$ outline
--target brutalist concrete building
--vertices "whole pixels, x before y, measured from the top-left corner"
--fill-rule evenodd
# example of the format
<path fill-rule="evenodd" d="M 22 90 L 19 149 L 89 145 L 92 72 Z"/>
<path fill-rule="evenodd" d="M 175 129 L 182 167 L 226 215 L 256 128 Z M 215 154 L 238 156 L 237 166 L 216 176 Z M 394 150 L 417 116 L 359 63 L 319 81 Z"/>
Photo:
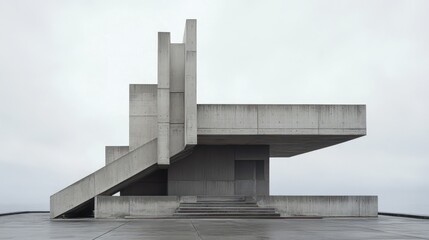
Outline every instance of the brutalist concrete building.
<path fill-rule="evenodd" d="M 93 216 L 97 218 L 148 217 L 268 217 L 317 216 L 378 216 L 377 196 L 270 196 L 269 174 L 270 158 L 279 157 L 289 157 L 341 143 L 366 135 L 366 105 L 250 105 L 197 104 L 197 20 L 186 20 L 183 43 L 170 43 L 170 33 L 158 32 L 158 84 L 130 84 L 129 109 L 129 146 L 106 146 L 106 166 L 51 196 L 50 202 L 51 218 Z M 119 191 L 119 196 L 111 196 Z"/>

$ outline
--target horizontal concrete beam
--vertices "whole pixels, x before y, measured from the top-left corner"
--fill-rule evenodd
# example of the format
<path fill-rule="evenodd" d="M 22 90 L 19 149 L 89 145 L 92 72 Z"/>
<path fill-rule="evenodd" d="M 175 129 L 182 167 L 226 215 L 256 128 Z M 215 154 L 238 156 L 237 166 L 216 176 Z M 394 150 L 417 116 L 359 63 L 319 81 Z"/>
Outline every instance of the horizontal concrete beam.
<path fill-rule="evenodd" d="M 317 134 L 326 135 L 349 134 L 366 135 L 366 105 L 217 105 L 199 104 L 197 108 L 198 110 L 198 135 L 267 135 L 282 135 L 287 134 L 294 135 L 303 134 L 301 135 Z"/>
<path fill-rule="evenodd" d="M 366 135 L 366 105 L 243 105 L 206 104 L 198 106 L 198 144 L 233 145 L 270 145 L 270 157 L 289 157 L 337 144 Z"/>

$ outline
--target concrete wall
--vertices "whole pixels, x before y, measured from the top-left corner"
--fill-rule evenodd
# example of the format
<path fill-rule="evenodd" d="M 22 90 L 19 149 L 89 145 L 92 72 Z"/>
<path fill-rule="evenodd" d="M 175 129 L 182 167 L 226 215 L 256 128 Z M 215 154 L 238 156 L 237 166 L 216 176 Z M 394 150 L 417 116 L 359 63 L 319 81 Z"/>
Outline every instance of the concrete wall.
<path fill-rule="evenodd" d="M 180 202 L 195 202 L 197 197 L 187 196 L 180 197 L 176 196 L 119 196 L 121 197 L 113 196 L 97 196 L 95 199 L 95 218 L 122 218 L 126 216 L 172 216 L 175 211 L 179 206 Z"/>
<path fill-rule="evenodd" d="M 254 160 L 261 160 L 263 163 L 263 177 L 257 180 L 257 194 L 269 195 L 269 160 L 268 156 L 269 150 L 267 146 L 211 146 L 197 145 L 194 149 L 191 155 L 172 163 L 168 170 L 168 195 L 221 195 L 225 196 L 232 195 L 236 195 L 236 192 L 241 192 L 236 189 L 243 187 L 246 183 L 250 184 L 248 180 L 245 184 L 244 179 L 235 180 L 236 165 L 235 161 Z M 250 170 L 244 169 L 240 169 L 241 172 Z M 246 175 L 244 172 L 242 175 Z"/>
<path fill-rule="evenodd" d="M 129 146 L 106 146 L 105 149 L 105 163 L 106 165 L 110 163 L 123 156 L 129 152 Z"/>
<path fill-rule="evenodd" d="M 284 217 L 297 216 L 343 217 L 377 217 L 378 213 L 378 201 L 377 196 L 257 196 L 257 202 L 260 207 L 272 207 Z M 197 202 L 197 196 L 123 196 L 119 197 L 111 196 L 97 196 L 95 199 L 95 218 L 122 218 L 126 216 L 146 216 L 151 217 L 171 216 L 179 206 L 180 202 Z"/>
<path fill-rule="evenodd" d="M 157 115 L 158 117 L 157 100 L 157 84 L 130 84 L 130 92 L 129 99 L 130 97 L 129 108 L 129 150 L 131 151 L 141 146 L 147 142 L 152 140 L 158 136 Z"/>
<path fill-rule="evenodd" d="M 257 204 L 262 207 L 274 207 L 283 217 L 292 216 L 311 216 L 334 217 L 376 217 L 378 214 L 378 196 L 257 196 Z"/>

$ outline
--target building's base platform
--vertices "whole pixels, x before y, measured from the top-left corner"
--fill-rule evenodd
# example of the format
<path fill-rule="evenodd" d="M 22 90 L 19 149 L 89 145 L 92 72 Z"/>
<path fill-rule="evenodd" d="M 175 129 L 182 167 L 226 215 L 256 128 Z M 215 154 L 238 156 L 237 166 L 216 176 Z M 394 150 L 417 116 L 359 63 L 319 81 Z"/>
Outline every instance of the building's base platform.
<path fill-rule="evenodd" d="M 180 217 L 184 212 L 192 213 L 182 217 L 190 218 L 192 214 L 198 217 L 209 218 L 213 217 L 232 218 L 242 217 L 247 218 L 256 217 L 297 217 L 301 218 L 306 217 L 377 217 L 378 213 L 378 196 L 279 196 L 233 197 L 193 196 L 97 196 L 95 199 L 94 214 L 95 218 L 137 218 Z M 187 209 L 186 206 L 193 206 Z"/>

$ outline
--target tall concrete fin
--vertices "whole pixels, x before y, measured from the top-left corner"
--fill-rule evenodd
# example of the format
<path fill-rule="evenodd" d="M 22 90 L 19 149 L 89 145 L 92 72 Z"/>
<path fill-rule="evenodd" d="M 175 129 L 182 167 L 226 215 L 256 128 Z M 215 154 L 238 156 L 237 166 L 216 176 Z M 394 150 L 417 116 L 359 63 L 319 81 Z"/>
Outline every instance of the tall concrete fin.
<path fill-rule="evenodd" d="M 186 22 L 184 37 L 185 51 L 185 94 L 184 98 L 185 102 L 184 104 L 185 108 L 185 145 L 188 146 L 197 145 L 197 94 L 196 90 L 197 72 L 197 37 L 196 35 L 197 23 L 195 19 L 187 19 Z"/>
<path fill-rule="evenodd" d="M 174 43 L 170 45 L 170 157 L 174 156 L 179 153 L 184 149 L 184 120 L 185 116 L 184 103 L 185 74 L 185 44 L 181 43 Z"/>
<path fill-rule="evenodd" d="M 159 32 L 158 35 L 158 94 L 157 98 L 158 120 L 158 165 L 169 165 L 170 159 L 170 146 L 169 148 L 170 140 L 170 33 L 166 32 Z"/>
<path fill-rule="evenodd" d="M 56 218 L 64 214 L 69 213 L 87 203 L 97 195 L 110 195 L 120 190 L 120 188 L 124 186 L 135 177 L 150 173 L 151 169 L 157 165 L 157 140 L 155 139 L 139 147 L 84 178 L 56 193 L 50 197 L 50 214 L 51 218 Z"/>

